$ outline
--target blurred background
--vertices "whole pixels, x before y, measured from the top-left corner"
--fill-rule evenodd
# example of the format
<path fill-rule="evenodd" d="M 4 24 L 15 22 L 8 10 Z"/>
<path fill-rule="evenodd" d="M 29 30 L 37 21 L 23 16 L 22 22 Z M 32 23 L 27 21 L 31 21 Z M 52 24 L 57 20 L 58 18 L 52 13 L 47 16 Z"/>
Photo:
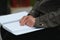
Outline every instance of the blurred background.
<path fill-rule="evenodd" d="M 23 11 L 30 11 L 31 10 L 33 5 L 34 5 L 35 1 L 36 0 L 10 0 L 8 3 L 11 8 L 11 12 L 13 13 Z"/>

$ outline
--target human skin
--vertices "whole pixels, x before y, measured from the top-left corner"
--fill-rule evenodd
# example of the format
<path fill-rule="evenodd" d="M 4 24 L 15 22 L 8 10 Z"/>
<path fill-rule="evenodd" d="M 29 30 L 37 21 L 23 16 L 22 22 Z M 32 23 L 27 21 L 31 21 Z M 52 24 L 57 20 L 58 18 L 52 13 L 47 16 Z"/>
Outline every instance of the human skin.
<path fill-rule="evenodd" d="M 30 16 L 24 16 L 20 21 L 21 26 L 27 25 L 31 27 L 33 27 L 35 23 L 35 18 L 33 16 L 29 15 Z"/>

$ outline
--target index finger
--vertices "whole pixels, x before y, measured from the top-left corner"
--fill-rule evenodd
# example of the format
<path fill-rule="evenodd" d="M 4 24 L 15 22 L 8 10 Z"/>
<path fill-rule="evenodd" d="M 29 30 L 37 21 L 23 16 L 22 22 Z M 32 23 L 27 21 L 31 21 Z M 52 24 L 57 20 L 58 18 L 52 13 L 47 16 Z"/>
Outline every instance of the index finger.
<path fill-rule="evenodd" d="M 29 18 L 26 16 L 25 17 L 21 19 L 20 23 L 22 24 L 20 25 L 25 25 L 25 21 Z"/>

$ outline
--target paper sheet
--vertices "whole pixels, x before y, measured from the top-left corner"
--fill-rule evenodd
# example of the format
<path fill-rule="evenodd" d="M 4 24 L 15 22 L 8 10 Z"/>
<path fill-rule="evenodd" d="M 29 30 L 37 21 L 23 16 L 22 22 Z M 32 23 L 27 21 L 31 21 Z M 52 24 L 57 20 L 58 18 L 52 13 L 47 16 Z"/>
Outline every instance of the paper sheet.
<path fill-rule="evenodd" d="M 15 35 L 19 35 L 31 32 L 43 29 L 45 28 L 41 28 L 35 29 L 37 28 L 26 26 L 28 25 L 21 26 L 19 22 L 19 21 L 22 17 L 27 15 L 29 13 L 27 12 L 21 12 L 13 14 L 2 16 L 0 16 L 0 23 L 2 24 L 4 29 L 10 32 Z"/>
<path fill-rule="evenodd" d="M 22 17 L 27 15 L 29 13 L 25 11 L 23 12 L 21 12 L 8 15 L 2 16 L 0 16 L 0 23 L 5 24 L 3 23 L 8 23 L 12 21 L 20 20 Z"/>
<path fill-rule="evenodd" d="M 32 27 L 26 26 L 28 25 L 21 26 L 19 22 L 20 21 L 16 22 L 15 22 L 7 24 L 4 25 L 4 28 L 12 33 L 16 35 L 19 35 L 31 32 L 43 29 L 43 28 L 36 29 Z"/>

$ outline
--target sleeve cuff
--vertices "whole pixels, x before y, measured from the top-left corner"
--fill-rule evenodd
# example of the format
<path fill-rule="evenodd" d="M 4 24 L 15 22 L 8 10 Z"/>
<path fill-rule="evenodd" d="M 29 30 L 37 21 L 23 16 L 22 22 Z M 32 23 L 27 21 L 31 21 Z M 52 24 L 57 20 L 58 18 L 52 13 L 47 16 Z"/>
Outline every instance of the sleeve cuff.
<path fill-rule="evenodd" d="M 36 12 L 33 10 L 31 10 L 28 15 L 33 15 L 31 16 L 36 17 L 35 14 Z"/>
<path fill-rule="evenodd" d="M 46 23 L 39 19 L 41 18 L 37 17 L 35 21 L 36 21 L 34 27 L 39 28 L 47 28 L 47 27 Z"/>
<path fill-rule="evenodd" d="M 45 28 L 55 27 L 59 25 L 56 23 L 55 17 L 54 19 L 55 16 L 50 13 L 51 14 L 47 14 L 36 18 L 35 23 L 35 25 L 34 26 L 38 28 L 40 27 Z"/>

